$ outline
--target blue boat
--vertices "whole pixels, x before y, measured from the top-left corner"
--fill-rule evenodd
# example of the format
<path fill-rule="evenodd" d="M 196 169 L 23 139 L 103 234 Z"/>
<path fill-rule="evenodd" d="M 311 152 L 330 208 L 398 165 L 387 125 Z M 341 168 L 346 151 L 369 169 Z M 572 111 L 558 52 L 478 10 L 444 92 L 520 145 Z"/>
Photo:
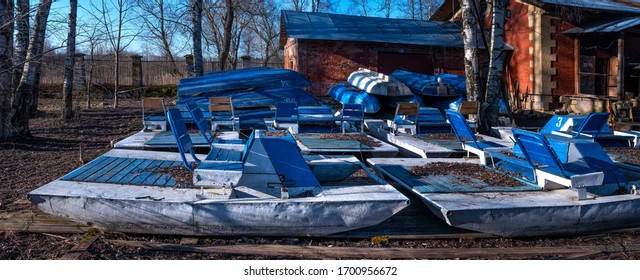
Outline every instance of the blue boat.
<path fill-rule="evenodd" d="M 178 86 L 178 97 L 197 96 L 206 93 L 266 88 L 295 87 L 308 87 L 312 85 L 302 75 L 295 71 L 284 69 L 259 68 L 251 70 L 228 70 L 223 72 L 219 71 L 211 74 L 198 77 L 182 79 Z"/>
<path fill-rule="evenodd" d="M 276 102 L 296 102 L 300 105 L 315 105 L 319 104 L 317 99 L 308 92 L 302 89 L 295 87 L 282 87 L 270 89 L 260 89 L 236 91 L 215 92 L 211 92 L 194 96 L 178 96 L 178 104 L 184 104 L 189 101 L 195 101 L 204 111 L 208 111 L 208 97 L 231 97 L 235 109 L 244 109 L 268 107 L 275 106 Z"/>
<path fill-rule="evenodd" d="M 353 86 L 343 83 L 338 84 L 330 88 L 328 94 L 343 104 L 348 103 L 362 104 L 364 108 L 364 113 L 377 113 L 382 107 L 380 102 L 376 96 L 368 94 L 368 93 Z"/>
<path fill-rule="evenodd" d="M 454 94 L 455 95 L 466 95 L 466 79 L 464 76 L 451 74 L 446 74 L 442 73 L 444 74 L 435 74 L 436 79 L 440 78 L 442 82 L 448 84 L 455 89 Z"/>
<path fill-rule="evenodd" d="M 456 91 L 455 88 L 446 82 L 443 77 L 449 80 L 455 80 L 451 77 L 456 75 L 438 76 L 442 79 L 439 83 L 438 77 L 401 70 L 396 70 L 390 75 L 403 83 L 408 87 L 409 87 L 414 94 L 441 97 L 445 97 L 459 95 Z"/>

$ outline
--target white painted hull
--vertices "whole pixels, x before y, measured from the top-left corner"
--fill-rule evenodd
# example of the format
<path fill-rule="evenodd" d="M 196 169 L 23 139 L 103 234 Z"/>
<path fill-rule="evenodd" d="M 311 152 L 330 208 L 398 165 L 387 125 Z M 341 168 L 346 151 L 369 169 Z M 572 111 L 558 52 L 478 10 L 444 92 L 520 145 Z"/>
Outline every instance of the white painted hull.
<path fill-rule="evenodd" d="M 44 212 L 87 224 L 109 231 L 154 234 L 207 236 L 321 236 L 374 225 L 382 222 L 408 205 L 408 199 L 401 194 L 390 185 L 383 185 L 322 188 L 322 195 L 314 197 L 283 199 L 269 197 L 237 198 L 230 199 L 230 189 L 208 189 L 202 190 L 63 181 L 57 180 L 29 193 L 29 199 Z"/>
<path fill-rule="evenodd" d="M 414 95 L 406 85 L 395 78 L 387 75 L 366 69 L 360 67 L 360 69 L 351 73 L 347 80 L 350 84 L 364 91 L 369 94 L 384 96 L 409 96 Z"/>
<path fill-rule="evenodd" d="M 563 235 L 572 235 L 614 229 L 634 227 L 640 225 L 640 195 L 629 194 L 610 196 L 591 196 L 585 200 L 577 200 L 578 194 L 575 190 L 563 189 L 548 191 L 500 192 L 451 193 L 423 193 L 417 190 L 416 186 L 410 186 L 400 183 L 407 189 L 415 193 L 430 209 L 433 213 L 451 226 L 508 237 Z M 441 159 L 407 159 L 397 164 L 409 166 L 425 164 L 432 161 L 444 161 Z M 378 166 L 393 163 L 385 159 L 368 159 L 369 163 Z M 392 175 L 380 169 L 375 169 L 394 179 Z M 446 159 L 446 161 L 455 161 L 455 159 Z"/>

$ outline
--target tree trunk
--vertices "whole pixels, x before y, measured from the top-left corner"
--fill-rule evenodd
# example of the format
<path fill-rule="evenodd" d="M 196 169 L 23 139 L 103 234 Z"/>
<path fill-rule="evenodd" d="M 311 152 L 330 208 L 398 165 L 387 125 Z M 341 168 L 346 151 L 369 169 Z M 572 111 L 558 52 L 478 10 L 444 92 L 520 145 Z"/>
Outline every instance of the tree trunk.
<path fill-rule="evenodd" d="M 119 72 L 120 74 L 119 64 L 120 58 L 119 60 L 120 55 L 118 50 L 116 50 L 115 55 L 115 59 L 114 57 L 115 63 L 114 72 L 115 76 L 114 85 L 114 99 L 113 108 L 117 108 L 119 102 L 118 98 L 119 84 Z"/>
<path fill-rule="evenodd" d="M 499 104 L 502 88 L 502 83 L 503 63 L 505 56 L 504 45 L 504 20 L 505 12 L 508 0 L 494 0 L 492 18 L 490 53 L 490 60 L 488 72 L 486 91 L 486 104 L 483 108 L 489 127 L 483 127 L 480 131 L 489 132 L 492 126 L 498 126 L 499 108 Z"/>
<path fill-rule="evenodd" d="M 202 76 L 204 72 L 203 70 L 202 49 L 202 14 L 203 0 L 192 0 L 191 6 L 192 18 L 192 24 L 193 32 L 192 36 L 193 42 L 193 46 L 194 66 L 195 76 Z"/>
<path fill-rule="evenodd" d="M 225 14 L 223 44 L 223 48 L 220 54 L 219 60 L 220 66 L 220 70 L 225 70 L 230 50 L 232 38 L 232 32 L 234 17 L 234 11 L 233 0 L 225 0 Z"/>
<path fill-rule="evenodd" d="M 14 26 L 13 22 L 14 4 L 12 0 L 0 0 L 0 141 L 3 141 L 11 137 L 12 125 L 10 119 L 10 107 L 9 98 L 12 94 L 13 82 L 13 73 L 7 70 L 14 68 L 12 59 L 13 53 L 13 40 Z"/>
<path fill-rule="evenodd" d="M 29 117 L 31 113 L 31 105 L 33 97 L 33 88 L 36 83 L 37 75 L 37 69 L 41 58 L 37 55 L 42 53 L 46 30 L 46 26 L 52 1 L 50 0 L 41 0 L 39 4 L 29 42 L 27 54 L 22 76 L 19 84 L 16 89 L 11 111 L 11 119 L 15 134 L 19 136 L 31 137 L 29 126 Z"/>
<path fill-rule="evenodd" d="M 23 69 L 28 47 L 29 41 L 29 20 L 29 11 L 30 9 L 29 4 L 29 0 L 17 0 L 16 3 L 17 12 L 16 16 L 16 35 L 14 55 L 13 59 L 14 69 L 14 85 L 18 85 L 22 75 Z"/>
<path fill-rule="evenodd" d="M 70 120 L 73 116 L 73 106 L 72 102 L 75 58 L 76 29 L 77 7 L 77 0 L 70 0 L 70 7 L 68 21 L 67 51 L 66 54 L 67 56 L 65 66 L 64 78 L 63 93 L 64 105 L 62 117 L 65 120 Z"/>
<path fill-rule="evenodd" d="M 461 6 L 463 17 L 463 29 L 462 34 L 464 45 L 464 59 L 466 83 L 467 95 L 467 99 L 471 101 L 478 100 L 478 84 L 479 80 L 477 40 L 477 36 L 475 26 L 476 26 L 470 1 L 474 0 L 461 0 Z"/>

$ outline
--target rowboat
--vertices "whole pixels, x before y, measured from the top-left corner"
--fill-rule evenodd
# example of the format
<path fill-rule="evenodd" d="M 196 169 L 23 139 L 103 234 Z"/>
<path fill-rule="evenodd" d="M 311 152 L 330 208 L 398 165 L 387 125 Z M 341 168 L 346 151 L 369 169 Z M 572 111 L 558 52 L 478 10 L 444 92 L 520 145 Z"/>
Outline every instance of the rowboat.
<path fill-rule="evenodd" d="M 410 89 L 400 81 L 388 75 L 363 68 L 359 68 L 358 70 L 351 73 L 347 79 L 348 83 L 364 91 L 369 94 L 384 96 L 409 96 L 413 94 Z"/>

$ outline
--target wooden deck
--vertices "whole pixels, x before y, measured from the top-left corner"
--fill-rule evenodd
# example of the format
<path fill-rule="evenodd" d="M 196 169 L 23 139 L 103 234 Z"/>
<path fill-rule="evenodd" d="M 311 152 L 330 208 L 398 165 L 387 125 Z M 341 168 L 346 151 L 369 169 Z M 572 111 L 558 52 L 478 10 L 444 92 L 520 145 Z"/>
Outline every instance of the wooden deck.
<path fill-rule="evenodd" d="M 128 158 L 120 157 L 102 156 L 63 177 L 62 180 L 71 181 L 107 183 L 171 187 L 176 187 L 176 181 L 169 172 L 167 172 L 166 168 L 178 166 L 183 163 L 179 161 Z"/>

